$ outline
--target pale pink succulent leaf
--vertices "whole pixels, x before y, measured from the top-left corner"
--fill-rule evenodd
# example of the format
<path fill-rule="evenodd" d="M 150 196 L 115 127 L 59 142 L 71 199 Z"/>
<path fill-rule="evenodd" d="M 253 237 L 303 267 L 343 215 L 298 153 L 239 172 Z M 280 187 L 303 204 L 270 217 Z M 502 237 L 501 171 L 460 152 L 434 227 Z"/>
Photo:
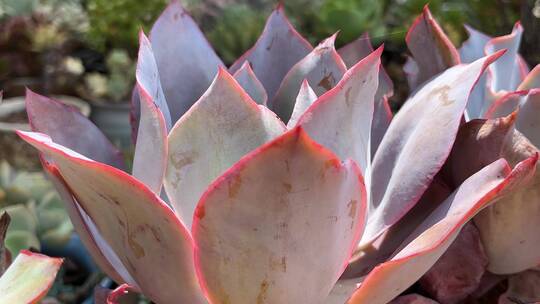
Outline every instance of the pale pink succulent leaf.
<path fill-rule="evenodd" d="M 484 210 L 475 217 L 474 221 L 479 230 L 486 253 L 489 259 L 488 270 L 493 273 L 500 274 L 509 274 L 516 273 L 535 266 L 540 260 L 540 235 L 532 227 L 540 223 L 540 192 L 538 188 L 540 181 L 540 172 L 536 172 L 531 180 L 516 187 L 496 203 Z M 452 179 L 454 183 L 458 183 L 484 164 L 501 157 L 505 158 L 512 165 L 524 159 L 536 155 L 540 152 L 528 139 L 515 129 L 519 112 L 506 117 L 493 120 L 474 120 L 462 126 L 456 140 L 455 145 L 446 165 L 445 170 Z"/>
<path fill-rule="evenodd" d="M 371 181 L 371 201 L 367 227 L 362 239 L 362 244 L 368 244 L 403 217 L 418 201 L 444 163 L 454 142 L 469 95 L 477 80 L 488 65 L 499 57 L 503 52 L 499 52 L 489 57 L 485 57 L 470 64 L 452 67 L 424 85 L 418 92 L 409 99 L 394 117 L 373 159 Z"/>
<path fill-rule="evenodd" d="M 540 88 L 540 64 L 539 64 L 532 69 L 523 80 L 517 89 L 518 91 L 523 90 L 528 90 L 536 88 Z"/>
<path fill-rule="evenodd" d="M 462 184 L 429 216 L 425 219 L 401 246 L 390 260 L 376 267 L 365 279 L 359 289 L 356 290 L 348 302 L 350 304 L 368 303 L 373 304 L 385 304 L 405 290 L 423 275 L 438 259 L 452 243 L 460 231 L 463 225 L 482 209 L 491 203 L 505 188 L 526 178 L 533 172 L 538 158 L 534 156 L 519 164 L 512 171 L 503 158 L 487 166 L 469 178 Z"/>
<path fill-rule="evenodd" d="M 329 295 L 323 304 L 345 304 L 350 297 L 353 293 L 360 285 L 364 277 L 355 277 L 357 278 L 344 279 L 342 278 L 336 282 Z"/>
<path fill-rule="evenodd" d="M 75 199 L 56 167 L 44 163 L 44 168 L 64 204 L 64 207 L 69 216 L 74 228 L 85 247 L 101 270 L 103 271 L 116 282 L 120 284 L 128 282 L 136 286 L 135 282 L 119 259 L 97 230 L 91 220 Z"/>
<path fill-rule="evenodd" d="M 282 5 L 278 6 L 269 17 L 262 33 L 255 45 L 234 62 L 230 69 L 230 73 L 235 73 L 242 66 L 245 61 L 249 62 L 255 74 L 265 88 L 268 95 L 269 100 L 272 100 L 279 86 L 287 72 L 299 61 L 307 55 L 313 48 L 293 27 L 285 15 L 284 9 Z"/>
<path fill-rule="evenodd" d="M 196 244 L 196 259 L 202 281 L 212 303 L 323 303 L 340 276 L 363 229 L 365 217 L 366 194 L 359 168 L 351 159 L 343 163 L 332 153 L 313 141 L 301 127 L 297 127 L 243 158 L 213 183 L 202 197 L 195 213 L 193 233 Z M 298 288 L 297 282 L 302 282 L 302 288 Z"/>
<path fill-rule="evenodd" d="M 524 61 L 518 53 L 520 43 L 523 29 L 519 22 L 514 27 L 512 33 L 503 36 L 492 38 L 469 27 L 467 27 L 470 37 L 468 41 L 461 47 L 466 51 L 461 51 L 463 62 L 469 62 L 477 59 L 483 56 L 493 54 L 498 51 L 503 50 L 508 50 L 500 59 L 488 68 L 488 72 L 479 80 L 478 84 L 470 96 L 466 112 L 466 119 L 484 118 L 488 109 L 491 107 L 493 102 L 501 97 L 508 91 L 512 91 L 516 90 L 527 74 L 528 70 Z M 478 47 L 477 51 L 472 51 L 473 47 Z M 480 45 L 484 43 L 483 47 Z"/>
<path fill-rule="evenodd" d="M 414 77 L 414 81 L 410 81 L 412 91 L 428 80 L 444 71 L 448 68 L 460 63 L 459 53 L 438 24 L 431 14 L 426 4 L 422 13 L 414 22 L 407 33 L 406 40 L 406 44 L 412 55 L 417 68 L 417 73 Z"/>
<path fill-rule="evenodd" d="M 45 296 L 51 287 L 63 261 L 61 258 L 52 258 L 25 250 L 22 250 L 17 256 L 5 273 L 0 278 L 0 303 L 40 303 L 40 300 Z"/>
<path fill-rule="evenodd" d="M 483 116 L 488 119 L 504 117 L 508 115 L 515 111 L 519 108 L 520 104 L 523 100 L 523 96 L 527 95 L 529 91 L 514 91 L 508 93 L 497 99 L 492 103 Z"/>
<path fill-rule="evenodd" d="M 220 69 L 214 81 L 208 90 L 176 124 L 170 133 L 168 138 L 169 154 L 165 182 L 165 188 L 175 210 L 187 227 L 191 228 L 194 210 L 201 196 L 212 181 L 246 154 L 270 140 L 282 134 L 286 128 L 276 115 L 265 107 L 256 104 L 227 71 Z"/>
<path fill-rule="evenodd" d="M 19 132 L 20 136 L 54 161 L 60 173 L 80 207 L 92 221 L 96 229 L 118 257 L 140 289 L 148 298 L 157 303 L 174 303 L 178 302 L 195 303 L 207 303 L 198 282 L 193 257 L 193 241 L 189 232 L 168 206 L 153 192 L 142 183 L 128 174 L 109 166 L 91 160 L 69 149 L 55 143 L 47 136 L 39 133 Z"/>
<path fill-rule="evenodd" d="M 383 96 L 379 99 L 376 98 L 374 105 L 373 119 L 372 123 L 371 132 L 371 157 L 373 158 L 392 120 L 393 116 L 388 100 L 388 96 Z M 381 81 L 380 77 L 378 81 Z"/>
<path fill-rule="evenodd" d="M 47 134 L 57 142 L 92 159 L 115 167 L 120 169 L 124 169 L 125 165 L 123 157 L 121 153 L 93 123 L 76 109 L 60 102 L 27 90 L 26 93 L 26 109 L 30 125 L 33 131 L 39 132 Z"/>
<path fill-rule="evenodd" d="M 149 35 L 157 65 L 164 94 L 169 107 L 171 118 L 173 123 L 179 119 L 206 90 L 217 72 L 219 66 L 223 66 L 223 64 L 195 22 L 189 15 L 178 0 L 173 0 L 154 24 Z"/>
<path fill-rule="evenodd" d="M 493 38 L 475 29 L 468 25 L 464 25 L 465 29 L 468 34 L 468 39 L 465 41 L 463 43 L 459 49 L 460 58 L 463 63 L 470 63 L 486 55 L 484 52 L 485 45 Z"/>
<path fill-rule="evenodd" d="M 265 89 L 261 82 L 257 78 L 254 73 L 248 61 L 245 61 L 241 68 L 235 72 L 233 76 L 239 84 L 257 104 L 266 105 L 268 97 Z"/>
<path fill-rule="evenodd" d="M 318 97 L 309 84 L 308 80 L 304 79 L 302 83 L 294 104 L 294 108 L 291 117 L 287 123 L 287 128 L 291 129 L 296 126 L 299 119 L 310 106 L 316 101 Z"/>
<path fill-rule="evenodd" d="M 293 66 L 285 76 L 270 105 L 269 106 L 283 121 L 287 122 L 291 116 L 295 105 L 295 100 L 303 80 L 307 79 L 318 97 L 319 96 L 331 89 L 337 84 L 347 70 L 345 64 L 333 47 L 337 33 L 322 42 L 310 53 Z"/>
<path fill-rule="evenodd" d="M 360 36 L 360 37 L 337 50 L 338 53 L 348 68 L 350 68 L 374 51 L 374 49 L 371 43 L 370 37 L 368 32 L 366 32 Z M 389 76 L 386 72 L 382 64 L 379 74 L 379 84 L 376 96 L 377 100 L 383 96 L 389 97 L 393 95 L 393 83 Z"/>
<path fill-rule="evenodd" d="M 368 180 L 371 155 L 370 145 L 371 127 L 373 115 L 374 100 L 378 82 L 378 77 L 382 48 L 379 48 L 347 71 L 341 80 L 335 87 L 318 98 L 301 117 L 298 122 L 314 140 L 336 153 L 341 159 L 350 158 L 357 162 L 361 169 L 364 177 Z"/>
<path fill-rule="evenodd" d="M 140 33 L 140 45 L 136 75 L 141 114 L 139 122 L 137 139 L 134 156 L 133 165 L 133 176 L 147 185 L 150 189 L 156 193 L 160 193 L 166 168 L 167 150 L 167 134 L 171 127 L 171 119 L 167 104 L 162 91 L 157 68 L 150 43 L 142 31 Z"/>

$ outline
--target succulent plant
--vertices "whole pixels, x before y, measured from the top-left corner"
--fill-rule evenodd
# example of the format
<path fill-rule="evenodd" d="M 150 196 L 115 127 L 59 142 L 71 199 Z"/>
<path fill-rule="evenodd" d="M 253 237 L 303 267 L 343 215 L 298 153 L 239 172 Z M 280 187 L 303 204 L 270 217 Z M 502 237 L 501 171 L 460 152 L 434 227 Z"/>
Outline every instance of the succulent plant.
<path fill-rule="evenodd" d="M 9 252 L 4 246 L 4 239 L 10 220 L 9 214 L 3 213 L 0 217 L 0 303 L 38 303 L 46 294 L 52 285 L 63 261 L 61 258 L 52 258 L 36 253 L 24 250 L 10 263 Z"/>
<path fill-rule="evenodd" d="M 12 220 L 5 239 L 6 247 L 15 254 L 24 249 L 40 249 L 41 243 L 45 242 L 52 246 L 60 246 L 66 243 L 71 235 L 73 230 L 70 220 L 64 209 L 60 198 L 50 182 L 46 178 L 42 172 L 15 171 L 6 161 L 0 163 L 0 212 L 6 212 L 10 215 Z"/>
<path fill-rule="evenodd" d="M 479 136 L 467 137 L 461 124 L 471 92 L 490 83 L 481 81 L 484 70 L 496 71 L 500 62 L 506 62 L 504 51 L 490 53 L 467 64 L 460 64 L 459 54 L 426 9 L 410 30 L 406 38 L 414 59 L 409 65 L 415 91 L 393 118 L 386 101 L 393 88 L 380 63 L 382 48 L 373 51 L 368 39 L 359 39 L 336 52 L 333 35 L 314 48 L 290 25 L 280 5 L 271 15 L 258 41 L 227 70 L 179 1 L 172 1 L 151 29 L 149 40 L 141 31 L 132 114 L 136 144 L 132 174 L 126 173 L 122 155 L 90 121 L 72 109 L 46 97 L 27 91 L 27 111 L 33 132 L 18 132 L 21 137 L 41 152 L 43 166 L 57 188 L 79 236 L 100 267 L 121 286 L 118 292 L 129 290 L 140 292 L 156 303 L 387 303 L 411 286 L 431 268 L 459 235 L 463 226 L 486 208 L 492 208 L 531 186 L 538 160 L 538 150 L 525 142 L 526 138 L 516 131 L 479 144 Z M 515 115 L 502 118 L 495 125 L 513 125 Z M 516 256 L 530 268 L 530 255 Z M 461 166 L 464 157 L 472 167 Z"/>

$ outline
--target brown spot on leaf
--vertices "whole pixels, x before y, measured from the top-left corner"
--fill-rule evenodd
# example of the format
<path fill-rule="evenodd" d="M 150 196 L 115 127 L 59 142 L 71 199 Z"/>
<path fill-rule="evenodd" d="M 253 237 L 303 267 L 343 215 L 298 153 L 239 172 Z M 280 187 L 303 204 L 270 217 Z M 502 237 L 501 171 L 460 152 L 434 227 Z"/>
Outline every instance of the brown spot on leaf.
<path fill-rule="evenodd" d="M 323 88 L 328 91 L 328 90 L 332 89 L 333 86 L 335 82 L 335 79 L 332 73 L 329 73 L 329 74 L 322 78 L 320 82 L 319 81 L 318 86 Z"/>
<path fill-rule="evenodd" d="M 270 51 L 276 38 L 276 36 L 273 36 L 269 44 L 266 48 L 267 51 Z"/>
<path fill-rule="evenodd" d="M 242 180 L 241 176 L 240 175 L 236 175 L 231 179 L 228 180 L 228 194 L 229 198 L 234 198 L 236 197 L 241 186 Z"/>
<path fill-rule="evenodd" d="M 448 85 L 444 85 L 432 91 L 429 95 L 430 98 L 438 98 L 440 99 L 443 106 L 447 106 L 452 104 L 456 100 L 450 99 L 449 100 L 448 92 L 449 94 L 450 86 Z"/>
<path fill-rule="evenodd" d="M 260 289 L 257 298 L 257 304 L 263 304 L 266 302 L 268 289 L 269 288 L 269 284 L 266 278 L 261 282 L 260 287 Z"/>
<path fill-rule="evenodd" d="M 350 201 L 347 206 L 349 207 L 349 217 L 353 219 L 356 217 L 357 200 L 350 200 Z"/>
<path fill-rule="evenodd" d="M 176 168 L 174 169 L 180 170 L 186 166 L 194 163 L 194 159 L 198 158 L 198 153 L 194 151 L 185 151 L 187 152 L 176 153 L 171 155 L 171 159 L 172 165 Z"/>
<path fill-rule="evenodd" d="M 352 88 L 350 87 L 346 90 L 345 95 L 345 101 L 348 107 L 352 106 L 351 105 L 351 101 L 352 103 L 350 95 Z"/>
<path fill-rule="evenodd" d="M 269 265 L 270 269 L 275 271 L 277 270 L 279 271 L 286 272 L 287 266 L 287 260 L 285 256 L 280 257 L 282 258 L 277 258 L 277 259 L 273 256 L 272 255 L 269 259 Z"/>
<path fill-rule="evenodd" d="M 282 184 L 286 191 L 286 192 L 290 193 L 292 189 L 292 185 L 290 183 L 284 182 Z"/>

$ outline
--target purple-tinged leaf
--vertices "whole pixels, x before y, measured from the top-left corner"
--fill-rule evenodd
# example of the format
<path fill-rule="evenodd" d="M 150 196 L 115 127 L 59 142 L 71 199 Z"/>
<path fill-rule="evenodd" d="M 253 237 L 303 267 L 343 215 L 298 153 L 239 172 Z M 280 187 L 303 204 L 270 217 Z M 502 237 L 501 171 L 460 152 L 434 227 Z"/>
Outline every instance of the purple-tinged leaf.
<path fill-rule="evenodd" d="M 276 115 L 265 107 L 257 105 L 247 94 L 227 71 L 220 69 L 216 78 L 208 90 L 176 124 L 168 136 L 169 154 L 165 182 L 165 188 L 175 210 L 187 227 L 191 228 L 194 210 L 201 196 L 212 181 L 246 154 L 270 140 L 282 134 L 286 128 Z"/>
<path fill-rule="evenodd" d="M 491 56 L 480 59 L 471 64 L 452 67 L 425 85 L 405 103 L 401 110 L 394 117 L 376 153 L 372 164 L 371 195 L 368 224 L 362 240 L 363 245 L 370 243 L 405 215 L 418 201 L 444 163 L 454 142 L 469 95 L 477 80 L 488 65 L 502 55 L 502 51 Z"/>
<path fill-rule="evenodd" d="M 385 304 L 405 290 L 429 270 L 452 243 L 455 239 L 463 226 L 467 222 L 476 214 L 496 199 L 506 190 L 522 182 L 533 174 L 538 157 L 534 156 L 519 164 L 512 171 L 505 160 L 501 159 L 487 166 L 466 180 L 414 231 L 390 260 L 378 266 L 371 272 L 352 296 L 348 303 L 353 304 L 369 303 L 374 304 Z"/>
<path fill-rule="evenodd" d="M 150 39 L 155 57 L 164 94 L 169 107 L 171 118 L 173 123 L 179 119 L 206 90 L 217 72 L 219 66 L 223 66 L 223 64 L 210 45 L 197 25 L 184 9 L 178 0 L 173 0 L 154 24 L 150 33 Z"/>
<path fill-rule="evenodd" d="M 314 140 L 336 153 L 341 159 L 352 158 L 360 166 L 363 176 L 368 180 L 371 155 L 370 144 L 371 126 L 373 115 L 374 99 L 377 88 L 380 63 L 380 56 L 383 48 L 379 48 L 347 71 L 341 80 L 335 87 L 318 98 L 301 117 L 298 122 Z"/>
<path fill-rule="evenodd" d="M 167 104 L 162 91 L 157 68 L 150 43 L 142 31 L 140 33 L 140 45 L 136 76 L 141 114 L 139 123 L 133 163 L 133 176 L 147 185 L 150 189 L 156 193 L 160 193 L 166 168 L 167 154 L 167 134 L 171 127 L 171 120 Z"/>
<path fill-rule="evenodd" d="M 30 125 L 33 131 L 44 133 L 51 137 L 54 141 L 94 160 L 100 162 L 113 166 L 120 169 L 124 169 L 125 165 L 122 155 L 96 126 L 76 109 L 60 102 L 37 94 L 27 89 L 26 94 L 26 108 Z"/>
<path fill-rule="evenodd" d="M 241 68 L 235 72 L 233 76 L 239 84 L 254 101 L 258 104 L 262 105 L 266 105 L 268 97 L 266 91 L 261 83 L 257 78 L 254 73 L 248 61 L 245 61 Z"/>
<path fill-rule="evenodd" d="M 247 60 L 251 65 L 252 69 L 265 88 L 268 95 L 269 100 L 272 100 L 279 86 L 287 72 L 299 61 L 307 55 L 313 48 L 293 27 L 286 17 L 282 4 L 280 4 L 269 17 L 266 23 L 264 30 L 254 46 L 239 58 L 230 68 L 230 73 L 235 73 Z"/>
<path fill-rule="evenodd" d="M 366 31 L 362 36 L 344 46 L 337 50 L 338 53 L 348 68 L 350 68 L 374 51 L 373 47 L 370 40 L 369 34 Z M 382 64 L 379 73 L 379 84 L 376 96 L 377 101 L 384 96 L 389 97 L 393 95 L 393 85 L 392 81 L 386 72 Z"/>
<path fill-rule="evenodd" d="M 540 172 L 536 172 L 531 181 L 521 185 L 475 217 L 475 223 L 479 230 L 489 261 L 488 270 L 497 274 L 507 274 L 519 272 L 537 265 L 540 260 L 540 236 L 535 229 L 530 228 L 540 224 L 540 190 L 537 186 L 540 182 Z M 464 125 L 459 132 L 455 145 L 444 169 L 456 184 L 468 177 L 477 169 L 497 158 L 504 157 L 511 165 L 517 163 L 526 158 L 535 156 L 539 151 L 520 133 L 514 129 L 514 123 L 516 119 L 516 112 L 510 116 L 493 120 L 474 120 Z"/>
<path fill-rule="evenodd" d="M 4 274 L 0 278 L 0 303 L 22 303 L 26 304 L 40 303 L 40 301 L 51 287 L 63 261 L 61 258 L 52 258 L 25 250 L 22 250 Z"/>
<path fill-rule="evenodd" d="M 296 126 L 297 122 L 307 109 L 316 101 L 318 97 L 309 84 L 308 80 L 304 79 L 302 83 L 294 104 L 294 108 L 291 117 L 288 122 L 287 125 L 288 128 L 291 129 Z"/>
<path fill-rule="evenodd" d="M 373 119 L 372 123 L 371 132 L 371 157 L 373 158 L 392 120 L 393 116 L 388 100 L 388 96 L 383 96 L 379 99 L 376 98 L 374 105 Z M 379 81 L 381 80 L 379 77 Z"/>
<path fill-rule="evenodd" d="M 417 17 L 407 34 L 406 39 L 406 43 L 413 57 L 418 70 L 411 85 L 411 90 L 415 89 L 428 80 L 444 71 L 448 68 L 460 63 L 459 53 L 432 16 L 427 5 L 426 5 L 421 15 Z"/>
<path fill-rule="evenodd" d="M 441 257 L 419 281 L 420 286 L 428 295 L 442 303 L 459 303 L 464 300 L 477 289 L 485 272 L 488 263 L 488 259 L 483 248 L 478 230 L 470 221 L 462 229 L 455 240 Z"/>
<path fill-rule="evenodd" d="M 128 174 L 109 166 L 95 162 L 69 149 L 55 143 L 43 134 L 26 132 L 19 132 L 20 136 L 53 160 L 80 207 L 93 222 L 96 229 L 117 255 L 144 294 L 153 301 L 159 303 L 206 303 L 195 272 L 193 241 L 188 231 L 171 210 L 160 198 L 143 184 Z"/>
<path fill-rule="evenodd" d="M 303 80 L 306 79 L 314 86 L 312 88 L 318 97 L 319 96 L 331 89 L 338 83 L 347 70 L 345 64 L 333 47 L 337 33 L 322 42 L 309 54 L 293 66 L 285 76 L 270 106 L 283 121 L 287 122 L 291 116 L 295 105 L 295 100 Z"/>
<path fill-rule="evenodd" d="M 523 90 L 528 90 L 536 88 L 540 88 L 540 65 L 537 65 L 531 70 L 523 80 L 517 89 L 518 91 Z"/>
<path fill-rule="evenodd" d="M 362 231 L 364 225 L 366 202 L 366 192 L 359 169 L 351 159 L 343 163 L 333 154 L 312 140 L 301 127 L 297 127 L 243 158 L 211 185 L 201 199 L 196 211 L 193 233 L 196 244 L 196 258 L 202 281 L 212 303 L 323 303 L 341 274 Z M 302 287 L 298 289 L 297 282 L 302 282 Z"/>
<path fill-rule="evenodd" d="M 469 63 L 473 62 L 478 59 L 485 56 L 484 47 L 493 38 L 481 32 L 476 30 L 468 25 L 464 25 L 469 37 L 462 45 L 459 50 L 460 58 L 463 63 Z"/>

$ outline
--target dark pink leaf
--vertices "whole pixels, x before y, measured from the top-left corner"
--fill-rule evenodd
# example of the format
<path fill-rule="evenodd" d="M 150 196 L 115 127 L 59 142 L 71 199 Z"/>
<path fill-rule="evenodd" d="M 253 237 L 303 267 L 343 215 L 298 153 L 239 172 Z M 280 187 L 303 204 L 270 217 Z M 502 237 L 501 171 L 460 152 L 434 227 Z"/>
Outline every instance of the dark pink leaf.
<path fill-rule="evenodd" d="M 267 21 L 263 32 L 254 46 L 239 58 L 230 68 L 231 73 L 236 72 L 247 60 L 251 65 L 252 69 L 265 88 L 268 95 L 269 100 L 272 100 L 279 86 L 287 72 L 299 61 L 304 57 L 312 50 L 312 46 L 295 30 L 287 18 L 282 5 L 278 5 Z"/>
<path fill-rule="evenodd" d="M 336 156 L 313 141 L 301 127 L 297 127 L 243 158 L 213 183 L 201 199 L 196 211 L 193 233 L 196 244 L 196 258 L 202 280 L 212 303 L 323 303 L 341 274 L 362 231 L 365 217 L 366 193 L 359 169 L 351 159 L 342 163 Z M 301 282 L 301 288 L 294 284 Z"/>
<path fill-rule="evenodd" d="M 123 170 L 125 166 L 122 155 L 96 126 L 76 109 L 60 102 L 37 94 L 27 89 L 26 96 L 26 108 L 30 125 L 33 131 L 47 134 L 56 142 L 69 148 L 96 161 L 110 165 Z"/>

